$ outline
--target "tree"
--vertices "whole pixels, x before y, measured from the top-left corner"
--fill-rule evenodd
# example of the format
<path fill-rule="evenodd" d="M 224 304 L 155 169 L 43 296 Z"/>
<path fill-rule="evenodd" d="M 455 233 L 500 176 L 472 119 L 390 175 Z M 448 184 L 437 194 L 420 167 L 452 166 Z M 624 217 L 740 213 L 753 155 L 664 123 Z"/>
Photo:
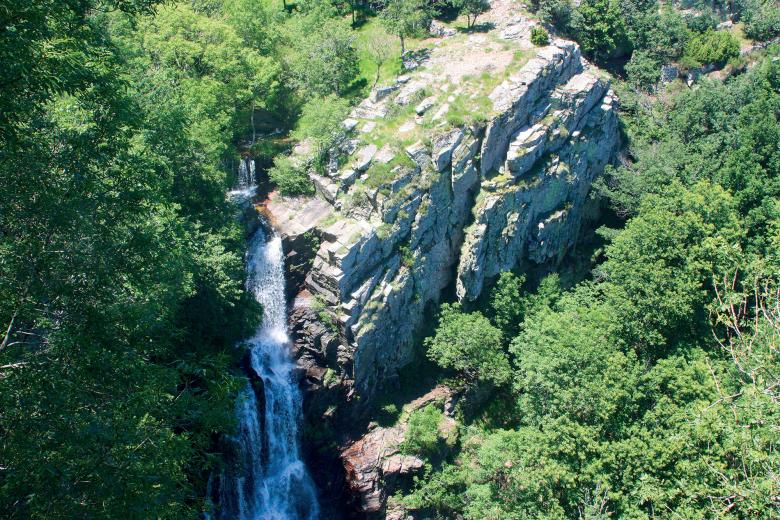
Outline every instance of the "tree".
<path fill-rule="evenodd" d="M 746 36 L 757 41 L 769 41 L 780 36 L 780 7 L 774 2 L 770 0 L 748 0 L 742 10 L 742 18 L 745 23 L 744 30 Z"/>
<path fill-rule="evenodd" d="M 685 47 L 684 56 L 689 63 L 723 65 L 731 59 L 739 56 L 739 43 L 731 33 L 724 31 L 708 31 L 708 32 L 696 35 L 689 40 Z"/>
<path fill-rule="evenodd" d="M 391 56 L 392 49 L 389 35 L 377 32 L 378 33 L 371 34 L 364 44 L 365 52 L 370 56 L 371 60 L 376 67 L 376 71 L 374 81 L 372 88 L 376 86 L 379 81 L 382 67 Z"/>
<path fill-rule="evenodd" d="M 268 171 L 269 177 L 281 194 L 290 196 L 299 195 L 310 195 L 314 193 L 314 187 L 310 179 L 304 166 L 295 163 L 292 158 L 282 155 L 278 155 L 274 160 L 274 164 Z"/>
<path fill-rule="evenodd" d="M 453 6 L 461 12 L 466 14 L 467 18 L 467 28 L 472 29 L 476 22 L 477 16 L 491 9 L 488 0 L 453 0 Z"/>
<path fill-rule="evenodd" d="M 426 339 L 425 344 L 428 350 L 427 356 L 442 367 L 459 372 L 469 383 L 488 382 L 497 385 L 507 382 L 510 376 L 510 367 L 502 345 L 502 332 L 492 325 L 488 319 L 478 312 L 462 313 L 458 304 L 443 304 L 441 310 L 435 336 Z"/>
<path fill-rule="evenodd" d="M 307 96 L 326 96 L 330 94 L 342 95 L 359 74 L 355 34 L 350 28 L 348 22 L 323 16 L 315 10 L 287 29 L 292 32 L 288 37 L 291 42 L 291 51 L 288 55 L 287 59 L 294 84 L 298 91 Z"/>
<path fill-rule="evenodd" d="M 332 96 L 314 99 L 305 104 L 296 127 L 292 134 L 293 138 L 299 141 L 309 141 L 313 146 L 317 155 L 322 156 L 330 149 L 343 130 L 341 125 L 348 112 L 348 105 L 346 100 Z"/>
<path fill-rule="evenodd" d="M 315 98 L 305 104 L 298 122 L 291 136 L 298 141 L 309 144 L 313 150 L 311 165 L 301 160 L 281 155 L 277 156 L 274 161 L 274 165 L 269 171 L 269 177 L 282 194 L 290 195 L 313 194 L 313 186 L 309 178 L 307 169 L 311 166 L 321 170 L 332 146 L 343 132 L 342 123 L 348 111 L 348 103 L 343 99 L 332 95 L 325 98 Z"/>
<path fill-rule="evenodd" d="M 234 394 L 239 382 L 233 371 L 235 342 L 253 329 L 259 314 L 243 287 L 243 232 L 231 216 L 235 210 L 225 201 L 226 173 L 217 166 L 232 137 L 242 104 L 261 97 L 257 73 L 228 26 L 207 22 L 194 10 L 161 9 L 160 16 L 173 27 L 165 28 L 137 15 L 150 12 L 152 1 L 89 1 L 60 3 L 30 1 L 3 8 L 0 54 L 7 71 L 0 120 L 0 187 L 4 194 L 0 216 L 0 407 L 2 411 L 0 505 L 10 518 L 195 517 L 214 463 L 214 440 L 233 428 Z"/>
<path fill-rule="evenodd" d="M 570 0 L 541 0 L 538 7 L 537 14 L 542 21 L 553 25 L 561 31 L 568 33 L 571 29 L 570 25 L 573 9 Z"/>
<path fill-rule="evenodd" d="M 517 277 L 503 273 L 491 293 L 487 316 L 509 336 L 512 322 L 521 320 L 509 349 L 512 391 L 495 392 L 473 421 L 464 416 L 458 452 L 438 468 L 430 470 L 401 501 L 406 507 L 442 518 L 651 518 L 663 511 L 670 517 L 777 518 L 777 489 L 779 400 L 780 325 L 778 279 L 780 264 L 780 216 L 777 206 L 778 122 L 778 64 L 769 58 L 745 74 L 723 83 L 709 82 L 650 108 L 652 118 L 631 106 L 633 93 L 624 96 L 633 164 L 619 169 L 620 205 L 628 208 L 626 226 L 606 233 L 605 261 L 594 270 L 593 278 L 562 294 L 556 281 L 545 279 L 536 291 L 521 293 Z M 462 341 L 488 336 L 463 325 L 465 340 L 454 331 L 439 338 L 443 323 L 432 340 L 459 353 Z"/>
<path fill-rule="evenodd" d="M 399 37 L 401 44 L 401 56 L 406 52 L 405 43 L 406 38 L 419 34 L 428 29 L 432 16 L 429 5 L 425 0 L 385 0 L 384 8 L 380 13 L 380 19 L 387 29 L 388 32 Z"/>
<path fill-rule="evenodd" d="M 525 301 L 522 297 L 522 287 L 525 281 L 525 277 L 516 275 L 509 271 L 501 273 L 495 285 L 490 291 L 489 315 L 493 323 L 504 333 L 505 337 L 511 338 L 516 335 L 525 312 Z"/>
<path fill-rule="evenodd" d="M 598 61 L 606 60 L 624 39 L 624 25 L 619 11 L 614 3 L 609 0 L 584 0 L 576 10 L 573 20 L 573 29 L 585 54 Z"/>
<path fill-rule="evenodd" d="M 660 79 L 661 69 L 661 63 L 657 60 L 649 53 L 645 51 L 634 51 L 631 58 L 624 68 L 629 81 L 636 90 L 652 91 Z"/>
<path fill-rule="evenodd" d="M 742 233 L 733 200 L 722 188 L 703 181 L 688 190 L 676 183 L 659 195 L 648 195 L 643 200 L 638 214 L 607 248 L 607 261 L 597 268 L 599 276 L 610 282 L 608 294 L 624 328 L 622 334 L 625 341 L 653 357 L 667 345 L 699 333 L 705 322 L 703 318 L 704 306 L 712 297 L 711 275 L 732 267 L 739 259 Z"/>

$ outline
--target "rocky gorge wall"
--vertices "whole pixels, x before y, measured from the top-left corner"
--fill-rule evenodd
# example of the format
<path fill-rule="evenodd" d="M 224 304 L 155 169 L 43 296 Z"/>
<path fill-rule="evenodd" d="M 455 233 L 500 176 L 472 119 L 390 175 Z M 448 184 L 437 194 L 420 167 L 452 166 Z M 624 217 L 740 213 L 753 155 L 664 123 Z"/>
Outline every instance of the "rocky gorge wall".
<path fill-rule="evenodd" d="M 291 332 L 308 391 L 305 404 L 310 446 L 340 446 L 333 457 L 313 454 L 315 477 L 332 497 L 350 488 L 352 509 L 369 516 L 383 512 L 392 487 L 387 484 L 415 471 L 420 462 L 399 453 L 405 430 L 401 423 L 383 429 L 359 421 L 342 405 L 370 402 L 380 387 L 394 382 L 400 369 L 413 360 L 420 333 L 445 293 L 467 304 L 476 300 L 503 269 L 532 270 L 539 266 L 555 267 L 576 244 L 587 221 L 593 219 L 597 204 L 590 196 L 591 184 L 613 158 L 619 146 L 615 96 L 606 77 L 583 60 L 576 43 L 554 38 L 549 45 L 538 49 L 528 41 L 532 20 L 500 11 L 506 3 L 496 2 L 488 17 L 495 28 L 484 34 L 457 34 L 434 40 L 411 61 L 412 71 L 377 89 L 351 113 L 323 171 L 309 170 L 318 194 L 307 198 L 272 197 L 266 211 L 286 241 L 289 288 L 294 292 Z M 302 167 L 310 166 L 310 156 L 304 143 L 292 157 Z"/>
<path fill-rule="evenodd" d="M 588 205 L 590 185 L 614 154 L 618 141 L 614 96 L 607 81 L 588 69 L 576 44 L 559 39 L 541 50 L 490 92 L 491 111 L 459 126 L 435 115 L 461 92 L 438 94 L 430 88 L 436 79 L 417 74 L 408 76 L 361 104 L 345 124 L 345 134 L 324 175 L 311 173 L 318 191 L 318 217 L 308 226 L 287 234 L 293 238 L 314 228 L 321 241 L 305 283 L 323 321 L 329 322 L 327 338 L 309 338 L 316 357 L 365 396 L 411 359 L 415 336 L 427 309 L 438 302 L 443 290 L 456 281 L 458 299 L 473 302 L 497 273 L 529 263 L 541 264 L 559 261 L 576 242 Z M 368 129 L 384 124 L 392 110 L 401 111 L 403 120 L 413 102 L 418 101 L 407 122 L 393 122 L 395 135 L 380 145 L 372 142 Z M 307 220 L 304 216 L 287 208 L 286 220 Z M 411 136 L 402 135 L 405 124 Z"/>

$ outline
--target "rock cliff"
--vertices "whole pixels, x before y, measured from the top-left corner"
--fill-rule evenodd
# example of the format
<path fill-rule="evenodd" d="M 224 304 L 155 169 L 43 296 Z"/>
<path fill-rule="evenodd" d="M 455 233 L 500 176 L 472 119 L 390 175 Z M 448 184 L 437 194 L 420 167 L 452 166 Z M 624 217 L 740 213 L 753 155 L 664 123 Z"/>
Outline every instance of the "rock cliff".
<path fill-rule="evenodd" d="M 473 302 L 502 270 L 553 267 L 575 246 L 584 224 L 595 217 L 596 204 L 589 195 L 592 182 L 614 156 L 619 144 L 614 95 L 606 76 L 583 60 L 576 43 L 555 38 L 544 48 L 533 47 L 528 38 L 534 22 L 515 12 L 510 2 L 495 1 L 484 22 L 494 27 L 486 33 L 458 34 L 438 31 L 445 37 L 428 40 L 404 62 L 414 70 L 373 91 L 344 121 L 342 134 L 321 171 L 309 171 L 318 195 L 308 198 L 272 197 L 266 212 L 285 237 L 296 295 L 291 330 L 309 390 L 306 407 L 312 445 L 335 442 L 341 445 L 340 457 L 327 462 L 344 466 L 343 480 L 321 479 L 335 497 L 339 485 L 351 490 L 351 503 L 360 513 L 382 516 L 394 483 L 417 470 L 418 462 L 399 454 L 398 444 L 403 437 L 402 427 L 370 428 L 353 413 L 343 414 L 345 401 L 369 402 L 381 384 L 392 384 L 400 368 L 412 360 L 421 328 L 445 293 L 464 302 Z M 307 165 L 306 146 L 300 146 L 294 160 Z"/>
<path fill-rule="evenodd" d="M 326 342 L 332 352 L 322 352 L 319 361 L 330 365 L 362 395 L 371 395 L 377 384 L 394 375 L 395 370 L 411 360 L 413 341 L 427 309 L 436 304 L 444 290 L 455 282 L 459 300 L 473 301 L 500 271 L 526 265 L 558 262 L 575 243 L 587 211 L 591 183 L 612 157 L 618 142 L 614 97 L 607 80 L 584 61 L 576 44 L 557 38 L 544 48 L 534 48 L 527 40 L 529 23 L 519 15 L 486 34 L 459 35 L 438 42 L 417 69 L 388 86 L 376 89 L 344 122 L 344 135 L 330 155 L 324 172 L 310 173 L 317 189 L 317 202 L 277 200 L 268 206 L 283 231 L 292 236 L 315 232 L 321 241 L 305 284 L 325 321 L 332 321 L 341 341 L 334 347 L 332 337 Z"/>

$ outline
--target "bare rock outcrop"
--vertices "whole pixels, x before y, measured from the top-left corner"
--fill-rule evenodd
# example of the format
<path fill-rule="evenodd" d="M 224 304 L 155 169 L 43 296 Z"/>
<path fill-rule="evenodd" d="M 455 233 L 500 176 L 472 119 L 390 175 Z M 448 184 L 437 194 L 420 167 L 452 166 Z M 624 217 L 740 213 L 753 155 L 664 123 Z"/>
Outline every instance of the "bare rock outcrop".
<path fill-rule="evenodd" d="M 528 39 L 534 22 L 513 10 L 513 3 L 497 0 L 485 18 L 496 27 L 487 33 L 449 36 L 429 51 L 417 53 L 414 69 L 379 89 L 353 109 L 323 169 L 310 173 L 318 195 L 308 199 L 274 198 L 266 209 L 282 234 L 295 271 L 291 279 L 297 292 L 291 334 L 307 388 L 307 423 L 316 431 L 338 431 L 340 436 L 327 438 L 342 448 L 333 462 L 341 467 L 355 510 L 370 517 L 407 518 L 403 511 L 387 511 L 387 501 L 399 484 L 422 469 L 423 460 L 401 451 L 406 425 L 364 427 L 367 420 L 354 410 L 369 404 L 381 386 L 396 379 L 399 369 L 413 360 L 420 330 L 446 290 L 464 302 L 475 301 L 502 270 L 556 266 L 576 244 L 587 221 L 594 219 L 598 204 L 590 197 L 591 185 L 615 155 L 619 144 L 615 98 L 608 79 L 584 60 L 576 43 L 556 38 L 547 47 L 537 48 Z M 302 145 L 293 160 L 298 164 L 311 164 Z"/>
<path fill-rule="evenodd" d="M 410 403 L 406 406 L 401 417 L 395 425 L 386 427 L 374 426 L 369 432 L 343 450 L 341 456 L 346 472 L 346 480 L 352 494 L 356 499 L 355 509 L 370 518 L 390 517 L 387 510 L 387 500 L 403 481 L 410 482 L 412 477 L 420 474 L 424 467 L 425 461 L 416 455 L 402 452 L 402 448 L 408 428 L 408 421 L 410 414 L 429 405 L 442 406 L 451 395 L 451 390 L 444 386 L 439 386 Z M 444 416 L 439 427 L 445 437 L 456 425 L 452 418 Z"/>
<path fill-rule="evenodd" d="M 434 309 L 444 290 L 455 284 L 459 299 L 472 302 L 501 270 L 559 262 L 577 241 L 582 224 L 593 208 L 588 195 L 592 183 L 612 158 L 619 142 L 614 97 L 607 80 L 584 61 L 576 43 L 558 39 L 538 50 L 527 42 L 522 32 L 506 29 L 526 26 L 514 21 L 489 33 L 443 40 L 421 67 L 378 91 L 355 108 L 344 126 L 344 136 L 331 152 L 332 169 L 312 175 L 319 194 L 316 219 L 309 218 L 320 242 L 304 285 L 314 300 L 326 306 L 321 310 L 336 327 L 340 344 L 325 362 L 362 396 L 370 398 L 379 384 L 395 375 L 398 368 L 411 361 L 415 339 L 427 311 Z M 310 338 L 315 351 L 323 341 Z M 286 219 L 297 221 L 294 210 Z M 457 61 L 467 55 L 470 62 Z"/>

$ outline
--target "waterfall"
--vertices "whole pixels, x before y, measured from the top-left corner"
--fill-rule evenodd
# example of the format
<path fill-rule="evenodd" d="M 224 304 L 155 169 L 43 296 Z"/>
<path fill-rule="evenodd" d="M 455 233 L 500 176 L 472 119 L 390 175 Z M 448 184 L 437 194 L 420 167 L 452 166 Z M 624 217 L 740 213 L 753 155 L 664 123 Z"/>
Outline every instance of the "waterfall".
<path fill-rule="evenodd" d="M 250 341 L 250 368 L 263 384 L 254 386 L 248 382 L 236 406 L 239 423 L 238 433 L 234 439 L 236 444 L 235 463 L 223 477 L 220 494 L 221 518 L 229 520 L 315 520 L 320 515 L 315 488 L 300 455 L 298 441 L 298 425 L 301 414 L 301 395 L 293 374 L 295 366 L 289 352 L 282 243 L 280 237 L 273 234 L 267 237 L 262 228 L 252 238 L 249 249 L 247 287 L 263 307 L 263 322 Z"/>
<path fill-rule="evenodd" d="M 249 158 L 240 158 L 238 166 L 238 170 L 235 187 L 234 189 L 228 192 L 228 197 L 237 200 L 249 200 L 255 193 L 257 185 L 256 164 L 254 160 Z"/>
<path fill-rule="evenodd" d="M 240 190 L 245 190 L 254 187 L 256 183 L 255 172 L 255 160 L 247 158 L 243 158 L 239 161 L 238 184 L 237 188 Z"/>

